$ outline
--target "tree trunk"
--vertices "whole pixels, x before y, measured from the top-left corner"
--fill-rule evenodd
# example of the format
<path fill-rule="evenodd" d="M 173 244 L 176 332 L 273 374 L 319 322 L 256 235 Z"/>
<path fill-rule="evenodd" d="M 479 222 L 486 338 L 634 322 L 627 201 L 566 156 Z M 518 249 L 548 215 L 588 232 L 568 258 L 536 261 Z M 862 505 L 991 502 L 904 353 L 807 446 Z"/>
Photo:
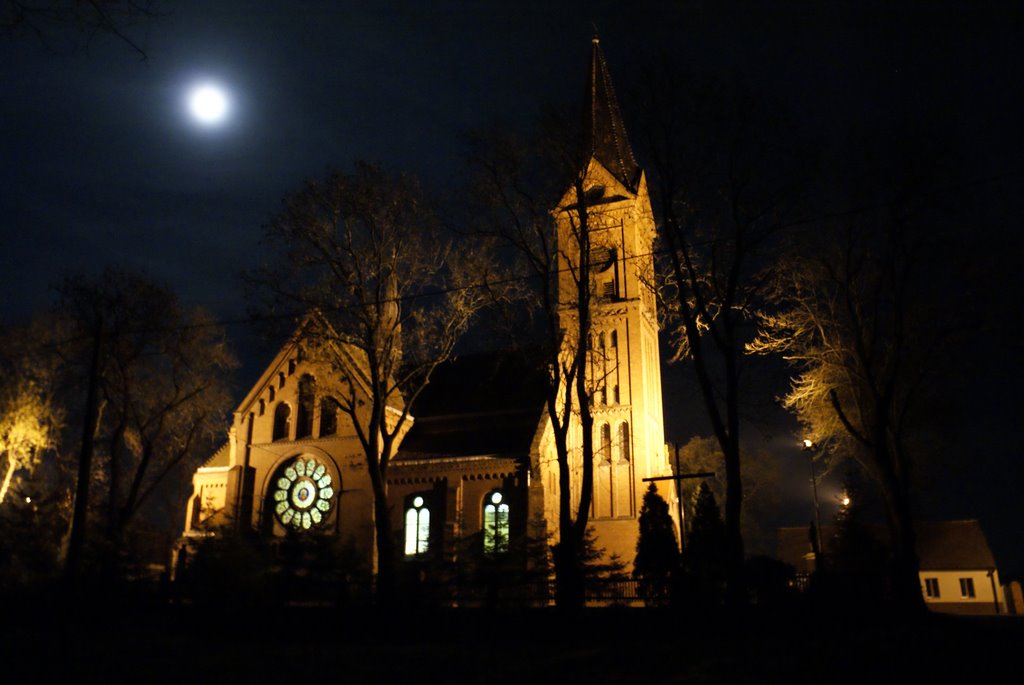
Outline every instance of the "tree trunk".
<path fill-rule="evenodd" d="M 98 389 L 100 374 L 101 352 L 103 332 L 103 323 L 101 317 L 97 322 L 94 339 L 83 424 L 83 431 L 71 525 L 69 536 L 67 556 L 65 562 L 65 579 L 72 582 L 78 575 L 81 552 L 84 545 L 87 519 L 94 439 L 99 416 L 98 409 Z"/>
<path fill-rule="evenodd" d="M 926 608 L 921 591 L 919 573 L 919 561 L 916 551 L 916 541 L 910 504 L 909 489 L 904 479 L 899 479 L 888 466 L 881 474 L 886 481 L 882 488 L 888 527 L 892 543 L 892 557 L 890 563 L 889 575 L 893 600 L 897 609 L 910 614 L 920 614 L 925 612 Z M 891 454 L 875 456 L 879 464 L 890 464 Z"/>

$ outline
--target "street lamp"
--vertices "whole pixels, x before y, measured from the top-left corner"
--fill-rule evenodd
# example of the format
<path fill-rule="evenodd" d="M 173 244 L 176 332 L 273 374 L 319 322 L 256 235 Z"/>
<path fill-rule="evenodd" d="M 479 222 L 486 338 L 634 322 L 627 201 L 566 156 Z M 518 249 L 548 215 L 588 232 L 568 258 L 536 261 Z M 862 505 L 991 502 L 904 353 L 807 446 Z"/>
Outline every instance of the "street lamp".
<path fill-rule="evenodd" d="M 816 484 L 816 477 L 814 463 L 815 444 L 809 439 L 803 439 L 803 449 L 808 455 L 808 459 L 810 468 L 815 518 L 816 535 L 815 566 L 816 569 L 820 568 L 822 551 L 822 545 L 820 512 L 818 496 Z"/>

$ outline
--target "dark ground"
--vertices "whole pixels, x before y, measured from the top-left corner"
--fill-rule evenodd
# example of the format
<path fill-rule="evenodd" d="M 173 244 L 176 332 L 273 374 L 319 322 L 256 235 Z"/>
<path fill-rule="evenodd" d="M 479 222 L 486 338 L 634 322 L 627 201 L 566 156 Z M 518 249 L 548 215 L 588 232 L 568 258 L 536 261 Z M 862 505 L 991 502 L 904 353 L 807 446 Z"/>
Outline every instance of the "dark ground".
<path fill-rule="evenodd" d="M 368 609 L 275 608 L 262 610 L 99 601 L 67 607 L 54 598 L 8 598 L 3 607 L 0 683 L 325 683 L 481 683 L 560 682 L 575 685 L 609 683 L 889 683 L 911 678 L 933 682 L 987 682 L 1004 673 L 1012 683 L 1019 679 L 1017 650 L 1024 642 L 1024 619 L 1013 617 L 972 618 L 931 615 L 913 622 L 884 616 L 853 617 L 796 606 L 774 611 L 749 610 L 734 629 L 725 615 L 636 609 L 591 609 L 571 618 L 549 610 L 510 611 L 462 610 L 383 611 Z"/>

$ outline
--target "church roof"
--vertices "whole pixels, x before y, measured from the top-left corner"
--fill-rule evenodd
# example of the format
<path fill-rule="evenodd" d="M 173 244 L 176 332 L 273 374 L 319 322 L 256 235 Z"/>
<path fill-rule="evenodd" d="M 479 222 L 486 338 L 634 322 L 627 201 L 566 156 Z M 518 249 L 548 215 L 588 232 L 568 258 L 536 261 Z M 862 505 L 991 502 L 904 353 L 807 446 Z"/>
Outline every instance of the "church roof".
<path fill-rule="evenodd" d="M 430 383 L 418 399 L 414 408 L 415 422 L 401 444 L 397 460 L 479 455 L 527 456 L 543 410 L 547 380 L 542 367 L 530 361 L 529 355 L 506 352 L 491 352 L 462 356 L 439 367 L 435 372 Z"/>
<path fill-rule="evenodd" d="M 639 168 L 632 151 L 615 94 L 610 74 L 598 38 L 592 40 L 592 56 L 586 96 L 584 115 L 584 165 L 592 157 L 604 166 L 629 189 L 635 191 L 639 177 Z"/>

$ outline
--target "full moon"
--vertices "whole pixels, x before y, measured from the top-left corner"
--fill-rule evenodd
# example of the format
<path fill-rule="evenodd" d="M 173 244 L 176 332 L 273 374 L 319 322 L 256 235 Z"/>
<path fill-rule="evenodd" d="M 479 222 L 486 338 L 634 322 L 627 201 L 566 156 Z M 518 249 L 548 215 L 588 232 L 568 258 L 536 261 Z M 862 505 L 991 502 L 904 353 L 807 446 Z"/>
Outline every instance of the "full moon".
<path fill-rule="evenodd" d="M 210 125 L 218 123 L 224 119 L 228 111 L 228 100 L 224 90 L 214 85 L 206 84 L 193 88 L 189 95 L 189 108 L 194 118 L 202 124 Z"/>

